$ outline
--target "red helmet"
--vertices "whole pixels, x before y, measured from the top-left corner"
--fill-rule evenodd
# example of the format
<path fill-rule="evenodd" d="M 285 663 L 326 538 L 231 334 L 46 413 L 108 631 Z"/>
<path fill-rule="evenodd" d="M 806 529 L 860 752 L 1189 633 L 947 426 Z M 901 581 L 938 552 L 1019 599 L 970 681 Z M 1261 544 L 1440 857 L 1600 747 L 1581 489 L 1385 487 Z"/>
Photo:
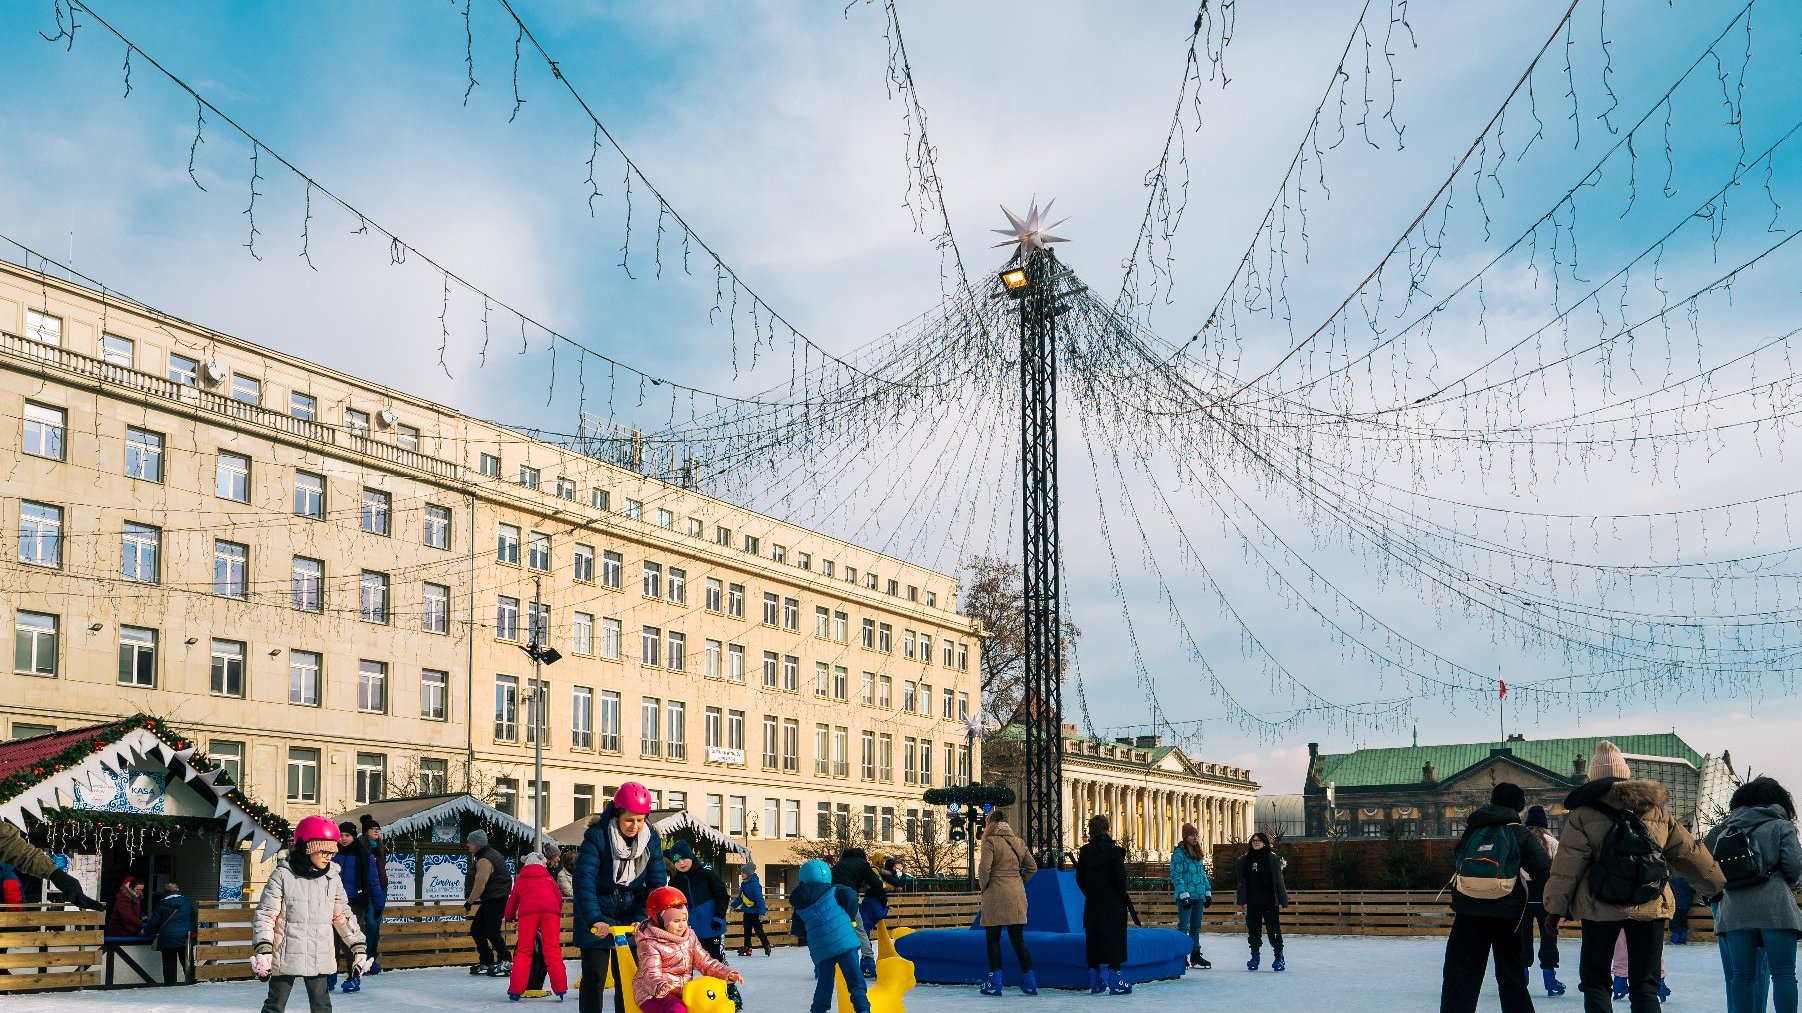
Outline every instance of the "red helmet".
<path fill-rule="evenodd" d="M 641 815 L 648 815 L 652 808 L 652 797 L 650 791 L 640 783 L 628 781 L 622 784 L 613 795 L 613 804 L 617 809 Z"/>
<path fill-rule="evenodd" d="M 651 891 L 646 899 L 646 911 L 648 920 L 661 925 L 660 917 L 663 912 L 672 907 L 687 907 L 686 897 L 681 890 L 668 886 L 660 886 Z"/>
<path fill-rule="evenodd" d="M 312 840 L 327 840 L 337 844 L 340 838 L 339 828 L 326 817 L 319 815 L 311 815 L 301 819 L 294 829 L 294 843 L 298 846 L 303 846 Z"/>

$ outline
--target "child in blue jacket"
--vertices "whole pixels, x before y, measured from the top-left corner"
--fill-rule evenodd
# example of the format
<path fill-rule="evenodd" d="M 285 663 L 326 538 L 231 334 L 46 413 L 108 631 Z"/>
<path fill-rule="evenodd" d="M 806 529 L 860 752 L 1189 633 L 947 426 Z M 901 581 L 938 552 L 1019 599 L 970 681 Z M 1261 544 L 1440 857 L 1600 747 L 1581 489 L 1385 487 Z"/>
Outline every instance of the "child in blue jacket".
<path fill-rule="evenodd" d="M 1172 854 L 1169 865 L 1171 885 L 1176 897 L 1179 930 L 1189 936 L 1191 943 L 1190 966 L 1202 969 L 1210 968 L 1211 964 L 1202 954 L 1199 942 L 1204 910 L 1211 898 L 1212 888 L 1205 864 L 1198 828 L 1187 822 L 1181 828 L 1182 841 Z"/>
<path fill-rule="evenodd" d="M 753 955 L 752 942 L 753 931 L 761 942 L 766 957 L 770 954 L 771 948 L 763 923 L 767 910 L 765 895 L 754 865 L 748 863 L 741 869 L 737 893 L 731 908 L 742 915 L 744 938 L 738 955 L 749 956 Z"/>
<path fill-rule="evenodd" d="M 857 930 L 859 907 L 857 895 L 850 887 L 832 884 L 832 869 L 816 858 L 803 864 L 798 873 L 798 883 L 790 898 L 795 917 L 793 923 L 795 933 L 807 947 L 815 967 L 816 985 L 810 1013 L 829 1013 L 835 993 L 835 970 L 843 975 L 855 1013 L 870 1013 L 865 983 L 859 964 L 859 941 Z"/>

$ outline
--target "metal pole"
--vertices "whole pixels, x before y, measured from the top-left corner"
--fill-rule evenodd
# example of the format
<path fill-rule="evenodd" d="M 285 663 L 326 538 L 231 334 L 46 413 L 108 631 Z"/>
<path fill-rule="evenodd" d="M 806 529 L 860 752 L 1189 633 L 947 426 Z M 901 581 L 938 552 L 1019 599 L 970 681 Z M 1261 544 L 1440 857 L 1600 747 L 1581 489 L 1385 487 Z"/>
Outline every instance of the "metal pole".
<path fill-rule="evenodd" d="M 535 851 L 542 853 L 544 841 L 543 833 L 545 800 L 543 796 L 543 716 L 545 697 L 542 676 L 542 650 L 541 635 L 549 631 L 541 631 L 537 625 L 538 618 L 542 611 L 542 579 L 534 576 L 535 591 L 532 616 L 529 622 L 531 629 L 531 656 L 534 664 L 533 695 L 534 783 L 533 783 Z"/>
<path fill-rule="evenodd" d="M 1055 317 L 1056 257 L 1048 250 L 1033 253 L 1024 265 L 1028 278 L 1026 294 L 1020 301 L 1023 543 L 1025 737 L 1024 831 L 1027 845 L 1041 864 L 1055 869 L 1063 838 L 1061 802 L 1062 776 L 1061 641 L 1057 467 Z"/>

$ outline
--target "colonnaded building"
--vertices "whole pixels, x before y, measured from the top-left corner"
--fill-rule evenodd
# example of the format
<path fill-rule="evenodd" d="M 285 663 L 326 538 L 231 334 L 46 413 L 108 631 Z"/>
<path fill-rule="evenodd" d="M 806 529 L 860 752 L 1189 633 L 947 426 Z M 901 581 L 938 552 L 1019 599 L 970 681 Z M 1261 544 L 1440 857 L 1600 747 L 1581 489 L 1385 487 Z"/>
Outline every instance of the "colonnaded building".
<path fill-rule="evenodd" d="M 542 792 L 547 830 L 586 817 L 625 779 L 646 781 L 664 808 L 682 808 L 748 846 L 759 863 L 788 861 L 792 842 L 847 822 L 875 840 L 903 840 L 920 815 L 922 787 L 970 779 L 978 762 L 962 730 L 979 692 L 974 627 L 956 611 L 956 580 L 360 379 L 0 263 L 0 412 L 7 424 L 0 505 L 7 537 L 0 607 L 14 631 L 13 665 L 0 674 L 0 727 L 17 739 L 136 713 L 161 715 L 191 734 L 236 782 L 287 817 L 340 812 L 386 797 L 468 790 L 529 822 Z M 534 669 L 524 650 L 536 627 L 564 657 L 544 672 L 545 780 L 533 784 Z"/>

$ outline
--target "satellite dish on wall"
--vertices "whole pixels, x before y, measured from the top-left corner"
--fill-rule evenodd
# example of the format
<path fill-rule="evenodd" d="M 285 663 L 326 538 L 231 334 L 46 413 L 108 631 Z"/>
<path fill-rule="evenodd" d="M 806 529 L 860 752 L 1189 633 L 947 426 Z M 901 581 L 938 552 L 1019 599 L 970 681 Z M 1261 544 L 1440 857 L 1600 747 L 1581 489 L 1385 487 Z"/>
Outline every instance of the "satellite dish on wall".
<path fill-rule="evenodd" d="M 397 416 L 394 410 L 390 407 L 384 407 L 377 414 L 377 420 L 379 424 L 385 428 L 393 426 L 397 420 Z"/>
<path fill-rule="evenodd" d="M 204 367 L 204 377 L 210 384 L 218 384 L 226 378 L 226 370 L 222 363 L 215 359 L 207 362 Z"/>

